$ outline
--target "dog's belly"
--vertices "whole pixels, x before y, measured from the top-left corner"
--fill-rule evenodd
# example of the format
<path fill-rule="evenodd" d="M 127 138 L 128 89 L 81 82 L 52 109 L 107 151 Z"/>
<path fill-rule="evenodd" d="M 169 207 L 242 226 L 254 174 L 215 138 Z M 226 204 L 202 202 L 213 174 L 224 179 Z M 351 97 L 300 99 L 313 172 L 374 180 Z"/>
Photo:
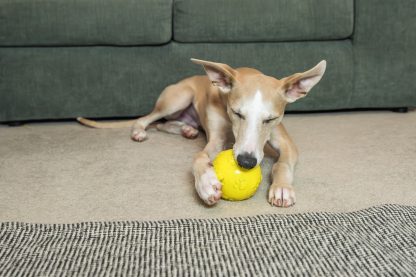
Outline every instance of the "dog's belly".
<path fill-rule="evenodd" d="M 195 128 L 196 129 L 198 129 L 201 124 L 197 113 L 193 105 L 194 104 L 191 104 L 184 110 L 170 116 L 165 119 L 171 120 L 175 120 L 180 121 Z"/>

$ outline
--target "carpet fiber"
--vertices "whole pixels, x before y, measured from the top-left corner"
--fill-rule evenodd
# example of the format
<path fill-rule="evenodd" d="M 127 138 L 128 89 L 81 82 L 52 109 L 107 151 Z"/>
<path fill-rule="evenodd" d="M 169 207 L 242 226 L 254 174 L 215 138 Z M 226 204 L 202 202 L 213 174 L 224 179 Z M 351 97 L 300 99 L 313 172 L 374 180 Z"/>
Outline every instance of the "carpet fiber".
<path fill-rule="evenodd" d="M 72 224 L 50 224 L 2 223 L 0 237 L 0 276 L 7 276 L 153 276 L 279 276 L 283 275 L 334 276 L 416 276 L 416 206 L 384 205 L 349 213 L 312 213 L 289 215 L 264 215 L 223 219 L 186 219 L 159 221 L 94 222 Z"/>

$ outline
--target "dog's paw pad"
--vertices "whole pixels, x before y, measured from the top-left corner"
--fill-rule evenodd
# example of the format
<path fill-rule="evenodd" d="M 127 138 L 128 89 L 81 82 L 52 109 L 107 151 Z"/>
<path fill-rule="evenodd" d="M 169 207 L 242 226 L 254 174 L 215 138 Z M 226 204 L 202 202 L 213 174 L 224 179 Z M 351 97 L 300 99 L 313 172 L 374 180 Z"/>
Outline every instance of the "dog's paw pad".
<path fill-rule="evenodd" d="M 272 206 L 281 207 L 289 207 L 295 204 L 296 200 L 295 193 L 293 188 L 289 187 L 272 186 L 269 191 L 269 202 Z"/>
<path fill-rule="evenodd" d="M 197 137 L 199 133 L 199 131 L 193 127 L 188 125 L 185 125 L 181 127 L 182 135 L 186 138 L 193 139 Z"/>
<path fill-rule="evenodd" d="M 133 131 L 131 135 L 132 140 L 139 142 L 141 142 L 147 139 L 147 135 L 145 131 Z"/>

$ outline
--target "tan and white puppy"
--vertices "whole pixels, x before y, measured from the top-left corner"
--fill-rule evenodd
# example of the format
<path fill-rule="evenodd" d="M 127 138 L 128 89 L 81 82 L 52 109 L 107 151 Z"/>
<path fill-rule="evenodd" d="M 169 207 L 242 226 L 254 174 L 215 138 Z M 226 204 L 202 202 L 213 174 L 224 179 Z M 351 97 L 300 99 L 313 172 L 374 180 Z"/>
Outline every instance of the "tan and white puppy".
<path fill-rule="evenodd" d="M 240 166 L 249 169 L 254 167 L 261 162 L 264 156 L 264 147 L 268 144 L 279 153 L 279 157 L 272 170 L 272 183 L 269 190 L 269 201 L 271 205 L 281 207 L 288 207 L 294 204 L 296 200 L 293 185 L 294 168 L 297 160 L 298 154 L 297 150 L 281 122 L 283 117 L 286 105 L 304 97 L 321 80 L 326 68 L 326 61 L 322 61 L 308 71 L 295 74 L 280 80 L 263 74 L 257 70 L 249 68 L 239 68 L 235 69 L 225 64 L 207 61 L 192 59 L 193 62 L 202 65 L 206 72 L 206 76 L 196 76 L 188 78 L 166 88 L 161 94 L 157 101 L 153 111 L 149 114 L 136 120 L 112 123 L 100 123 L 82 118 L 77 118 L 80 122 L 90 127 L 103 128 L 112 128 L 132 126 L 131 138 L 136 141 L 141 142 L 147 138 L 146 128 L 153 122 L 163 118 L 168 121 L 155 125 L 159 130 L 182 135 L 188 138 L 195 138 L 198 134 L 200 126 L 205 131 L 208 142 L 204 149 L 195 156 L 193 164 L 193 172 L 195 179 L 195 188 L 201 199 L 208 205 L 212 205 L 218 202 L 221 196 L 221 184 L 217 178 L 212 166 L 212 162 L 216 155 L 226 147 L 227 142 L 231 139 L 235 142 L 233 146 L 234 157 Z"/>

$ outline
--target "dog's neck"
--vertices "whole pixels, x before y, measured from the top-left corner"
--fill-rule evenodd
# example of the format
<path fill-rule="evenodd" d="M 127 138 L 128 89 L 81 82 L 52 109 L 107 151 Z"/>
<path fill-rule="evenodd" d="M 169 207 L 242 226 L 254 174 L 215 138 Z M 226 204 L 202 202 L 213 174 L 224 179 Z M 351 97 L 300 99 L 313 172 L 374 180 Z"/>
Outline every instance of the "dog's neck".
<path fill-rule="evenodd" d="M 227 109 L 229 94 L 231 93 L 225 93 L 221 92 L 218 88 L 216 88 L 218 91 L 219 97 L 221 101 L 222 107 L 226 112 Z"/>

